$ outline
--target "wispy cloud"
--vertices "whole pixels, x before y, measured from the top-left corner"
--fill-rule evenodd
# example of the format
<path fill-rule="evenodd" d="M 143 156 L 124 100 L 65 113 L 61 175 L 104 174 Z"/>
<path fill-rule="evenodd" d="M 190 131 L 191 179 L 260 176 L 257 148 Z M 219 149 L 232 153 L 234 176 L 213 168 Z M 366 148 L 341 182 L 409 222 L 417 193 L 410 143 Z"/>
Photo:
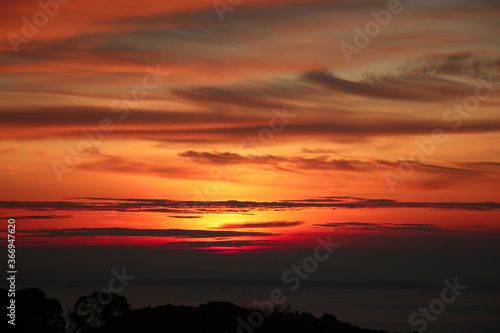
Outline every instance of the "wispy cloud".
<path fill-rule="evenodd" d="M 285 228 L 298 226 L 306 223 L 302 221 L 294 221 L 290 222 L 284 221 L 273 221 L 271 222 L 248 222 L 236 224 L 225 224 L 216 228 L 219 229 L 248 229 L 269 228 Z"/>
<path fill-rule="evenodd" d="M 407 231 L 430 232 L 455 232 L 457 231 L 444 229 L 439 227 L 435 225 L 428 224 L 410 223 L 381 223 L 359 222 L 330 222 L 332 223 L 313 224 L 313 226 L 318 227 L 330 228 L 336 230 L 368 231 Z"/>
<path fill-rule="evenodd" d="M 236 249 L 244 247 L 251 248 L 264 248 L 277 247 L 281 248 L 286 247 L 296 247 L 305 246 L 302 244 L 290 243 L 274 241 L 252 241 L 227 240 L 223 241 L 203 241 L 181 242 L 171 242 L 158 245 L 158 247 L 169 248 L 177 248 L 181 249 L 184 248 L 191 249 L 230 248 L 234 248 Z"/>
<path fill-rule="evenodd" d="M 262 201 L 239 201 L 235 200 L 221 201 L 185 201 L 158 199 L 147 199 L 95 198 L 80 198 L 80 201 L 0 201 L 0 209 L 22 209 L 30 211 L 107 211 L 130 212 L 154 212 L 161 213 L 197 215 L 205 213 L 245 213 L 253 211 L 271 211 L 302 210 L 318 208 L 327 209 L 363 209 L 368 208 L 372 209 L 411 208 L 429 208 L 447 210 L 491 211 L 500 209 L 500 202 L 449 202 L 401 201 L 390 199 L 374 199 L 343 197 L 325 197 L 302 200 L 283 200 L 270 202 Z"/>
<path fill-rule="evenodd" d="M 22 215 L 20 216 L 8 216 L 0 217 L 0 219 L 6 219 L 27 220 L 36 220 L 40 219 L 44 220 L 49 219 L 69 219 L 77 217 L 74 215 Z"/>
<path fill-rule="evenodd" d="M 250 232 L 226 231 L 200 230 L 168 229 L 141 229 L 119 228 L 76 228 L 72 229 L 48 229 L 26 230 L 22 230 L 23 233 L 29 234 L 33 237 L 97 237 L 101 236 L 116 237 L 164 237 L 187 238 L 201 238 L 224 237 L 262 236 L 269 236 L 273 235 L 272 233 Z"/>
<path fill-rule="evenodd" d="M 298 169 L 311 170 L 337 170 L 364 171 L 377 166 L 376 162 L 356 160 L 339 159 L 335 159 L 325 156 L 313 158 L 293 157 L 270 155 L 257 156 L 255 155 L 245 155 L 227 152 L 215 153 L 207 152 L 186 151 L 178 154 L 179 156 L 191 159 L 194 162 L 200 163 L 223 164 L 221 165 L 238 163 L 245 164 L 266 165 L 274 167 L 281 170 L 285 170 L 294 171 Z"/>

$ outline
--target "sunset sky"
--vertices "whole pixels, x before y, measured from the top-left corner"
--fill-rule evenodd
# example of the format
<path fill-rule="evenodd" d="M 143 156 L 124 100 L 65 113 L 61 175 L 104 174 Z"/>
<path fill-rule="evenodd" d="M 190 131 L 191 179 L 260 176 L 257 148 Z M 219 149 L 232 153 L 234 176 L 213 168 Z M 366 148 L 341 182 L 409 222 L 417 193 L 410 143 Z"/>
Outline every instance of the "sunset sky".
<path fill-rule="evenodd" d="M 163 260 L 176 262 L 188 253 L 189 261 L 175 271 L 176 277 L 215 276 L 206 261 L 233 262 L 221 276 L 280 279 L 279 267 L 287 268 L 316 246 L 318 237 L 332 236 L 347 254 L 341 261 L 344 272 L 341 281 L 404 282 L 435 286 L 429 295 L 439 294 L 443 279 L 461 276 L 491 293 L 500 272 L 491 268 L 498 263 L 500 222 L 500 4 L 496 0 L 312 1 L 298 0 L 192 1 L 126 0 L 116 1 L 76 0 L 53 2 L 44 10 L 36 0 L 20 0 L 0 3 L 0 137 L 1 217 L 17 219 L 17 245 L 26 250 L 24 283 L 28 286 L 53 279 L 55 272 L 40 264 L 40 252 L 58 257 L 62 250 L 82 258 L 99 250 L 101 268 L 80 267 L 104 282 L 110 269 L 122 265 L 116 261 L 118 248 L 128 253 L 127 265 L 146 280 L 169 272 L 144 265 L 143 258 L 154 252 L 154 267 Z M 401 296 L 409 308 L 389 327 L 383 320 L 335 305 L 299 298 L 295 304 L 302 310 L 344 313 L 343 319 L 381 329 L 410 329 L 407 315 L 433 298 L 409 302 L 410 296 Z M 374 276 L 359 272 L 358 264 L 384 262 L 388 252 L 387 272 Z M 493 300 L 486 312 L 478 310 L 474 318 L 493 326 L 487 314 L 500 306 Z M 434 260 L 418 274 L 406 259 L 413 255 L 419 263 Z M 76 296 L 40 283 L 71 305 Z M 262 257 L 266 264 L 257 273 L 247 274 L 248 265 Z M 149 291 L 137 290 L 133 297 L 159 302 Z M 224 297 L 244 303 L 254 298 L 228 292 Z M 317 275 L 328 282 L 337 276 L 331 272 Z M 188 302 L 205 301 L 209 296 L 192 296 Z M 453 257 L 457 262 L 444 267 L 442 261 Z M 64 280 L 64 267 L 58 267 L 59 278 Z M 87 279 L 75 274 L 73 284 Z M 470 304 L 483 302 L 477 294 Z M 463 263 L 455 256 L 466 253 Z M 401 262 L 408 266 L 398 272 Z"/>

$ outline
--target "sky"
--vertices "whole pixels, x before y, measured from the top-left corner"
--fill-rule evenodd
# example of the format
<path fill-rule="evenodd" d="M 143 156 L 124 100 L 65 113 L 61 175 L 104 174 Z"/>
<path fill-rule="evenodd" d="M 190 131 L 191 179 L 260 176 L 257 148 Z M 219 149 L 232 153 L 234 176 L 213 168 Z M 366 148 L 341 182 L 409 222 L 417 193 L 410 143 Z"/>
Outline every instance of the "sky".
<path fill-rule="evenodd" d="M 25 270 L 20 286 L 41 286 L 69 307 L 79 295 L 107 282 L 110 269 L 126 266 L 138 276 L 127 296 L 139 306 L 172 302 L 196 304 L 221 297 L 245 305 L 270 291 L 267 281 L 279 281 L 285 268 L 312 254 L 319 238 L 331 237 L 340 246 L 333 256 L 339 262 L 327 261 L 294 296 L 293 307 L 314 313 L 329 312 L 363 327 L 409 330 L 408 316 L 440 294 L 444 279 L 460 278 L 470 284 L 469 291 L 426 330 L 430 332 L 472 332 L 480 321 L 485 332 L 500 327 L 492 314 L 500 310 L 498 282 L 500 186 L 500 78 L 500 4 L 494 0 L 314 1 L 289 0 L 201 1 L 46 1 L 22 0 L 0 4 L 0 174 L 1 184 L 0 211 L 5 231 L 9 217 L 17 220 L 17 243 Z M 63 266 L 49 258 L 60 258 Z"/>

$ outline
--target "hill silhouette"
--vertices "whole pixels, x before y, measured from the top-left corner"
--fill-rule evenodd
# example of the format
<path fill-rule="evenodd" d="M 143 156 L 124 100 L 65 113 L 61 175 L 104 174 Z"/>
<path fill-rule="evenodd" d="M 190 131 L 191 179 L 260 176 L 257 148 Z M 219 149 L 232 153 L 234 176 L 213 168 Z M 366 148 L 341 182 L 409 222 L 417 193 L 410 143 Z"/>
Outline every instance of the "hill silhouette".
<path fill-rule="evenodd" d="M 98 292 L 78 298 L 66 321 L 62 318 L 62 309 L 59 301 L 47 298 L 41 289 L 31 288 L 18 291 L 16 297 L 16 327 L 7 324 L 7 332 L 38 333 L 101 333 L 152 332 L 207 333 L 349 333 L 388 333 L 381 330 L 364 329 L 339 320 L 334 315 L 326 314 L 318 318 L 307 312 L 292 311 L 289 306 L 283 307 L 279 306 L 269 309 L 245 308 L 232 303 L 215 301 L 197 306 L 171 305 L 131 309 L 125 297 L 110 293 L 106 295 Z M 6 289 L 0 290 L 8 301 Z"/>

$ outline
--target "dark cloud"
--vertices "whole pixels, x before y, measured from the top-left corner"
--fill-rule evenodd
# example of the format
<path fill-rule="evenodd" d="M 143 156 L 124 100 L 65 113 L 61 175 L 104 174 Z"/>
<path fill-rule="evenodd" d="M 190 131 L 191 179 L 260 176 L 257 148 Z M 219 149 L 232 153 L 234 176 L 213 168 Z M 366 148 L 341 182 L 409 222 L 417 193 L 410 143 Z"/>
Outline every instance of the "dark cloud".
<path fill-rule="evenodd" d="M 222 23 L 210 3 L 204 8 L 186 9 L 146 15 L 120 16 L 96 21 L 102 32 L 86 32 L 78 35 L 51 41 L 33 40 L 29 47 L 15 57 L 9 57 L 11 50 L 0 52 L 0 59 L 9 66 L 43 61 L 60 61 L 78 58 L 80 63 L 101 61 L 110 63 L 139 64 L 161 63 L 180 64 L 194 64 L 205 63 L 227 67 L 231 63 L 238 63 L 250 60 L 239 52 L 232 52 L 228 45 L 246 45 L 250 42 L 262 39 L 269 35 L 269 31 L 287 33 L 292 26 L 299 28 L 317 21 L 320 15 L 325 22 L 333 23 L 331 16 L 338 10 L 358 9 L 364 6 L 344 1 L 316 1 L 310 2 L 290 4 L 263 3 L 238 11 L 231 12 L 231 29 Z M 325 12 L 330 11 L 330 16 Z M 225 51 L 221 52 L 222 47 Z"/>
<path fill-rule="evenodd" d="M 110 118 L 117 128 L 109 135 L 118 138 L 129 137 L 154 140 L 222 140 L 229 141 L 258 133 L 264 126 L 268 126 L 271 110 L 281 105 L 311 102 L 317 106 L 307 108 L 308 117 L 294 120 L 280 135 L 282 139 L 301 137 L 344 140 L 352 136 L 359 140 L 366 137 L 381 135 L 408 135 L 427 134 L 436 128 L 451 126 L 443 123 L 441 117 L 431 120 L 419 120 L 372 112 L 368 110 L 353 110 L 331 98 L 332 90 L 341 94 L 350 94 L 372 98 L 415 101 L 423 101 L 450 98 L 462 98 L 473 93 L 480 77 L 486 78 L 490 76 L 497 86 L 500 79 L 500 57 L 496 55 L 486 55 L 476 52 L 460 52 L 421 57 L 410 61 L 397 70 L 392 72 L 366 74 L 365 79 L 356 81 L 341 78 L 324 70 L 309 71 L 296 77 L 284 79 L 280 77 L 253 81 L 242 81 L 226 86 L 187 86 L 170 90 L 168 97 L 181 102 L 192 102 L 202 107 L 203 111 L 182 112 L 175 110 L 157 111 L 137 109 L 130 113 L 125 123 L 118 120 L 118 115 L 106 108 L 77 106 L 73 105 L 10 110 L 6 109 L 0 111 L 1 127 L 8 129 L 16 125 L 20 130 L 5 137 L 10 139 L 14 135 L 21 138 L 62 137 L 82 137 L 81 131 L 74 128 L 96 127 L 103 118 Z M 496 132 L 500 130 L 500 122 L 496 119 L 470 119 L 452 133 L 473 133 Z M 259 110 L 262 112 L 240 112 L 245 109 Z"/>
<path fill-rule="evenodd" d="M 272 233 L 250 232 L 226 231 L 196 230 L 174 229 L 140 229 L 118 228 L 75 228 L 73 229 L 49 229 L 23 230 L 22 233 L 27 233 L 34 237 L 96 237 L 100 236 L 123 237 L 164 237 L 187 238 L 201 238 L 224 237 L 260 236 L 269 236 L 273 235 Z"/>
<path fill-rule="evenodd" d="M 330 121 L 303 123 L 290 123 L 284 131 L 280 133 L 280 139 L 296 138 L 301 136 L 311 138 L 316 138 L 336 140 L 344 140 L 348 138 L 354 138 L 360 140 L 365 137 L 404 135 L 427 135 L 437 128 L 443 128 L 443 122 L 439 120 L 434 121 L 420 120 L 396 120 L 392 117 L 381 117 L 373 120 L 343 121 Z M 207 138 L 216 141 L 226 141 L 232 143 L 236 140 L 244 140 L 251 136 L 256 137 L 260 130 L 268 125 L 269 117 L 267 123 L 263 122 L 261 126 L 252 126 L 236 125 L 222 128 L 218 127 L 208 128 L 190 128 L 174 129 L 170 128 L 154 129 L 116 129 L 109 136 L 115 138 L 131 138 L 162 141 L 167 140 L 200 140 Z M 449 133 L 487 133 L 500 131 L 500 121 L 496 119 L 472 120 L 464 124 L 458 129 Z M 82 131 L 65 130 L 65 131 L 51 133 L 51 137 L 71 137 L 82 138 Z M 47 133 L 26 133 L 25 136 L 30 138 L 47 137 Z"/>
<path fill-rule="evenodd" d="M 260 156 L 252 155 L 243 155 L 227 152 L 217 153 L 206 152 L 186 151 L 178 154 L 179 156 L 188 158 L 197 163 L 205 163 L 229 165 L 230 164 L 244 164 L 267 165 L 272 166 L 277 169 L 283 170 L 294 171 L 299 169 L 308 170 L 337 170 L 360 171 L 366 171 L 374 168 L 378 164 L 367 161 L 339 159 L 333 159 L 326 156 L 313 158 L 291 157 L 272 155 L 264 155 Z"/>
<path fill-rule="evenodd" d="M 466 168 L 472 168 L 482 170 L 500 171 L 500 163 L 498 162 L 492 162 L 484 161 L 482 162 L 464 162 L 456 163 L 456 164 Z"/>
<path fill-rule="evenodd" d="M 178 153 L 178 156 L 188 158 L 195 162 L 200 163 L 222 164 L 223 165 L 233 163 L 248 163 L 256 157 L 254 156 L 248 156 L 246 157 L 239 154 L 228 152 L 217 153 L 203 152 L 189 151 Z"/>
<path fill-rule="evenodd" d="M 22 216 L 10 216 L 0 217 L 0 219 L 7 219 L 26 220 L 45 219 L 66 219 L 75 218 L 75 215 L 26 215 Z"/>
<path fill-rule="evenodd" d="M 310 101 L 330 95 L 328 91 L 317 89 L 318 85 L 328 90 L 343 94 L 349 94 L 375 98 L 415 101 L 435 101 L 447 98 L 469 95 L 478 83 L 477 78 L 487 79 L 494 71 L 498 72 L 499 57 L 486 57 L 471 52 L 447 54 L 418 58 L 409 62 L 396 72 L 377 74 L 369 73 L 364 80 L 358 82 L 340 78 L 335 75 L 324 70 L 318 70 L 306 72 L 296 80 L 280 80 L 255 82 L 243 85 L 224 87 L 193 87 L 180 90 L 174 90 L 174 93 L 182 98 L 198 103 L 218 103 L 229 104 L 241 107 L 266 108 L 272 108 L 278 103 L 276 99 L 290 101 Z M 449 76 L 467 76 L 474 79 L 474 82 L 463 82 L 449 78 Z M 492 77 L 495 82 L 499 81 L 499 74 Z"/>
<path fill-rule="evenodd" d="M 227 240 L 223 241 L 204 241 L 182 242 L 171 242 L 160 245 L 157 247 L 170 248 L 192 248 L 190 249 L 199 248 L 224 248 L 229 247 L 229 248 L 252 247 L 281 247 L 279 248 L 290 246 L 296 247 L 299 246 L 304 246 L 303 244 L 283 243 L 275 241 L 234 241 Z"/>
<path fill-rule="evenodd" d="M 413 161 L 399 161 L 395 162 L 382 160 L 377 160 L 377 162 L 383 165 L 389 166 L 393 168 L 397 168 L 402 165 L 409 166 L 413 167 L 413 168 L 433 174 L 438 174 L 456 176 L 456 175 L 467 176 L 477 176 L 485 172 L 474 163 L 469 164 L 468 167 L 459 168 L 440 165 Z"/>
<path fill-rule="evenodd" d="M 184 90 L 174 90 L 173 93 L 177 96 L 190 101 L 201 103 L 219 103 L 239 106 L 271 109 L 278 104 L 272 101 L 267 101 L 262 96 L 259 98 L 252 98 L 248 96 L 247 91 L 243 91 L 239 92 L 227 89 L 210 87 L 197 87 Z"/>
<path fill-rule="evenodd" d="M 430 101 L 453 97 L 462 97 L 472 94 L 480 79 L 496 82 L 500 81 L 500 56 L 486 56 L 470 52 L 457 53 L 445 54 L 417 58 L 408 62 L 397 71 L 388 73 L 379 74 L 369 73 L 363 81 L 356 82 L 340 78 L 334 74 L 326 71 L 311 71 L 304 74 L 302 78 L 307 82 L 313 83 L 335 92 L 362 96 L 372 98 L 376 98 L 415 101 Z M 470 79 L 467 81 L 456 80 L 465 77 Z"/>
<path fill-rule="evenodd" d="M 478 83 L 477 78 L 488 79 L 491 74 L 492 81 L 497 82 L 500 78 L 500 56 L 496 55 L 486 55 L 481 53 L 469 51 L 463 52 L 445 53 L 422 57 L 413 59 L 404 64 L 396 74 L 389 74 L 376 76 L 372 75 L 368 77 L 374 82 L 385 83 L 389 84 L 406 83 L 410 84 L 417 83 L 422 85 L 427 84 L 428 88 L 437 88 L 438 83 L 443 83 L 448 85 L 448 89 L 452 86 L 455 87 L 467 87 L 458 82 L 449 80 L 449 76 L 462 77 L 468 77 L 473 79 L 476 86 Z M 444 85 L 438 88 L 446 88 Z M 444 90 L 449 93 L 452 90 Z"/>
<path fill-rule="evenodd" d="M 312 71 L 304 74 L 303 79 L 309 82 L 317 84 L 323 87 L 336 92 L 356 95 L 373 98 L 394 99 L 424 101 L 430 101 L 436 99 L 429 95 L 420 95 L 413 92 L 400 89 L 394 89 L 394 87 L 385 87 L 373 83 L 349 81 L 349 80 L 339 78 L 333 74 L 323 71 Z"/>
<path fill-rule="evenodd" d="M 0 116 L 6 119 L 0 126 L 4 131 L 0 139 L 12 139 L 12 137 L 29 139 L 42 138 L 70 138 L 86 139 L 81 130 L 90 130 L 99 128 L 100 119 L 108 118 L 112 121 L 111 125 L 116 127 L 109 133 L 103 134 L 108 138 L 128 138 L 161 141 L 188 142 L 203 142 L 207 140 L 230 142 L 248 139 L 248 136 L 256 137 L 263 128 L 268 127 L 271 117 L 269 113 L 258 116 L 237 115 L 232 113 L 222 113 L 213 116 L 213 112 L 179 114 L 175 112 L 151 112 L 137 111 L 124 122 L 119 119 L 117 114 L 107 110 L 91 110 L 88 114 L 85 108 L 77 110 L 70 107 L 63 117 L 59 111 L 0 111 Z M 451 130 L 452 123 L 443 123 L 440 117 L 435 120 L 412 120 L 391 116 L 383 115 L 376 117 L 359 113 L 357 119 L 338 119 L 328 116 L 322 120 L 294 120 L 279 134 L 281 140 L 294 139 L 298 137 L 317 138 L 325 140 L 354 140 L 358 141 L 375 136 L 416 135 L 427 135 L 437 128 L 448 128 L 448 134 L 467 133 L 487 133 L 500 131 L 500 121 L 496 119 L 470 119 L 456 130 Z M 14 133 L 9 130 L 15 125 L 18 130 Z"/>
<path fill-rule="evenodd" d="M 249 222 L 237 224 L 224 224 L 216 229 L 242 229 L 263 228 L 285 228 L 292 227 L 304 224 L 306 222 L 300 221 L 287 222 L 285 221 L 275 221 L 271 222 Z"/>
<path fill-rule="evenodd" d="M 183 201 L 162 199 L 88 198 L 74 198 L 80 201 L 0 201 L 0 209 L 22 209 L 30 211 L 109 211 L 128 212 L 153 212 L 175 214 L 184 214 L 197 215 L 205 213 L 217 214 L 228 213 L 250 213 L 254 211 L 272 211 L 303 210 L 316 208 L 323 209 L 358 209 L 369 208 L 373 209 L 380 208 L 420 208 L 450 210 L 491 211 L 500 209 L 500 202 L 409 202 L 390 199 L 375 199 L 343 197 L 327 198 L 329 197 L 301 200 L 285 200 L 269 202 L 226 200 L 228 201 Z"/>
<path fill-rule="evenodd" d="M 336 159 L 327 155 L 324 155 L 312 158 L 307 158 L 296 156 L 291 157 L 276 155 L 244 155 L 228 152 L 199 152 L 191 150 L 179 153 L 180 157 L 188 158 L 194 162 L 202 164 L 228 165 L 239 164 L 246 164 L 268 166 L 283 171 L 312 170 L 334 170 L 364 172 L 379 169 L 398 169 L 401 165 L 410 166 L 419 171 L 434 175 L 440 175 L 452 177 L 458 175 L 466 177 L 479 176 L 494 172 L 499 172 L 498 163 L 494 162 L 468 163 L 463 163 L 461 168 L 411 161 L 390 161 L 382 160 Z"/>
<path fill-rule="evenodd" d="M 124 110 L 116 113 L 109 108 L 104 108 L 68 105 L 63 107 L 37 108 L 10 110 L 4 110 L 0 111 L 0 117 L 2 120 L 2 125 L 7 127 L 13 125 L 25 127 L 38 126 L 66 126 L 70 125 L 87 126 L 87 125 L 98 128 L 101 120 L 106 118 L 112 121 L 110 126 L 117 125 L 124 122 L 118 118 L 124 114 Z M 153 125 L 190 124 L 190 126 L 201 124 L 205 125 L 210 124 L 233 123 L 239 121 L 249 121 L 252 117 L 245 115 L 232 114 L 217 112 L 178 112 L 174 110 L 156 111 L 134 109 L 134 112 L 129 112 L 126 118 L 126 124 L 147 125 Z M 118 107 L 124 107 L 127 105 L 120 103 Z M 5 150 L 9 151 L 14 148 Z"/>
<path fill-rule="evenodd" d="M 329 228 L 337 230 L 370 231 L 410 231 L 433 232 L 455 232 L 452 230 L 448 230 L 440 228 L 434 225 L 427 224 L 411 223 L 380 223 L 358 222 L 333 222 L 331 223 L 314 224 L 312 226 Z"/>
<path fill-rule="evenodd" d="M 340 155 L 340 153 L 338 151 L 331 149 L 316 148 L 312 149 L 303 147 L 301 150 L 302 153 L 311 154 L 336 154 Z"/>
<path fill-rule="evenodd" d="M 178 216 L 174 215 L 170 215 L 172 216 L 168 216 L 171 218 L 184 219 L 191 219 L 202 218 L 202 216 L 196 216 L 182 215 Z"/>

